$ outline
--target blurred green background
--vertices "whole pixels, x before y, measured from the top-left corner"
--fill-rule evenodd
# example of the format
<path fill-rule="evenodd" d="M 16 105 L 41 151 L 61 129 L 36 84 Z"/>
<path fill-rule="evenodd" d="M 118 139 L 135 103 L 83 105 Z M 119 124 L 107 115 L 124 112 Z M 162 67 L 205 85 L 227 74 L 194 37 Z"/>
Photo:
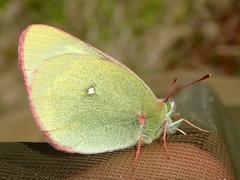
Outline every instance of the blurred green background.
<path fill-rule="evenodd" d="M 179 77 L 181 73 L 196 74 L 203 74 L 211 72 L 214 76 L 210 81 L 215 89 L 219 90 L 218 94 L 222 97 L 224 103 L 229 106 L 240 107 L 239 97 L 240 83 L 240 1 L 236 0 L 180 0 L 149 0 L 127 1 L 97 0 L 70 0 L 66 1 L 54 0 L 43 1 L 35 0 L 0 0 L 0 141 L 23 140 L 40 140 L 39 134 L 33 134 L 36 130 L 35 124 L 29 110 L 26 92 L 18 65 L 17 54 L 18 40 L 22 31 L 30 24 L 47 24 L 62 29 L 120 60 L 150 84 L 164 84 L 161 92 L 165 92 L 167 87 L 175 77 Z"/>

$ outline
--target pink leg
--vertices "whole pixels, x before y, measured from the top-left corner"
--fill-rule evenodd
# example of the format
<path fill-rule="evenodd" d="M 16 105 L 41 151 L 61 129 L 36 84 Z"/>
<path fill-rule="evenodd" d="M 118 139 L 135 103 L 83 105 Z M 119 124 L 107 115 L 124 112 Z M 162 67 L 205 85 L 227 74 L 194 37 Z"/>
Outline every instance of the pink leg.
<path fill-rule="evenodd" d="M 210 131 L 202 129 L 199 127 L 193 124 L 187 120 L 185 119 L 181 119 L 178 121 L 183 121 L 190 125 L 191 126 L 201 131 L 209 133 L 213 132 L 214 131 Z M 179 132 L 179 129 L 175 129 L 178 130 Z M 181 129 L 180 132 L 182 132 Z M 185 134 L 187 133 L 182 133 Z"/>
<path fill-rule="evenodd" d="M 175 129 L 180 132 L 184 135 L 187 135 L 185 132 L 178 128 Z"/>
<path fill-rule="evenodd" d="M 163 143 L 164 149 L 168 158 L 169 160 L 169 155 L 168 154 L 166 141 L 167 127 L 167 120 L 164 121 L 164 126 L 163 137 L 163 141 L 164 145 Z"/>
<path fill-rule="evenodd" d="M 143 135 L 140 135 L 138 142 L 138 144 L 134 160 L 133 164 L 133 168 L 132 170 L 134 171 L 136 167 L 136 163 L 139 155 L 140 154 L 140 150 L 143 138 Z M 144 127 L 146 115 L 141 113 L 137 113 L 137 117 L 138 117 L 141 128 L 143 125 Z"/>
<path fill-rule="evenodd" d="M 138 142 L 138 144 L 135 156 L 133 164 L 133 169 L 132 170 L 134 171 L 136 167 L 136 163 L 139 155 L 142 142 L 143 136 L 140 136 Z"/>

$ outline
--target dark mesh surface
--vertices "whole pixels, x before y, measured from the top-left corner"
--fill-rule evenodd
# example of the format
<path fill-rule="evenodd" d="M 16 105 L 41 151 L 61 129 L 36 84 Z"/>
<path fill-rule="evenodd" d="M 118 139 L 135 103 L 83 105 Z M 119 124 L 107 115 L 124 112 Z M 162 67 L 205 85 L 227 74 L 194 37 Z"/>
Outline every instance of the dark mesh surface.
<path fill-rule="evenodd" d="M 198 133 L 200 134 L 178 135 L 168 136 L 168 150 L 170 159 L 168 159 L 162 147 L 161 138 L 150 145 L 142 147 L 140 156 L 138 160 L 136 170 L 132 173 L 132 164 L 135 152 L 134 148 L 108 153 L 93 155 L 67 154 L 55 150 L 46 143 L 1 143 L 0 153 L 0 159 L 1 166 L 0 176 L 4 179 L 8 179 L 12 178 L 21 179 L 35 178 L 40 179 L 77 179 L 81 178 L 116 179 L 125 179 L 129 178 L 142 179 L 160 179 L 207 179 L 213 177 L 216 179 L 234 179 L 232 167 L 223 142 L 218 133 L 207 134 L 205 133 Z"/>
<path fill-rule="evenodd" d="M 181 126 L 188 134 L 187 136 L 180 134 L 168 135 L 167 140 L 167 148 L 170 159 L 167 157 L 162 146 L 162 142 L 161 137 L 149 145 L 142 146 L 135 171 L 132 173 L 132 165 L 135 154 L 135 147 L 119 151 L 92 155 L 74 154 L 69 154 L 58 151 L 54 149 L 46 143 L 30 143 L 18 142 L 0 143 L 0 175 L 1 179 L 225 179 L 236 179 L 236 174 L 237 168 L 236 163 L 233 159 L 237 158 L 229 146 L 224 134 L 221 130 L 221 126 L 217 126 L 223 121 L 228 120 L 218 115 L 220 111 L 224 109 L 219 108 L 219 103 L 216 98 L 206 86 L 202 85 L 194 88 L 190 88 L 179 95 L 176 99 L 178 101 L 178 111 L 182 113 L 180 115 L 189 119 L 193 118 L 194 124 L 205 127 L 210 130 L 216 129 L 214 133 L 205 133 L 199 132 L 187 126 Z M 189 105 L 185 99 L 191 94 L 194 107 L 196 110 L 184 111 Z"/>

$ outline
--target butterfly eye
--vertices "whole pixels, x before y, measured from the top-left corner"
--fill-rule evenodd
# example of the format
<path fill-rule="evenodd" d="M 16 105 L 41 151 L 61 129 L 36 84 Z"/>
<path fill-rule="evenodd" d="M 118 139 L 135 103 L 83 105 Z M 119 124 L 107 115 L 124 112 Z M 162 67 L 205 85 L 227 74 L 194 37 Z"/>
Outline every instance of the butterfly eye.
<path fill-rule="evenodd" d="M 165 102 L 167 110 L 167 114 L 171 115 L 173 113 L 174 109 L 174 101 L 171 99 L 170 99 L 166 102 Z"/>
<path fill-rule="evenodd" d="M 171 108 L 171 103 L 168 102 L 166 103 L 167 107 L 167 112 L 169 113 L 171 111 L 172 107 Z"/>

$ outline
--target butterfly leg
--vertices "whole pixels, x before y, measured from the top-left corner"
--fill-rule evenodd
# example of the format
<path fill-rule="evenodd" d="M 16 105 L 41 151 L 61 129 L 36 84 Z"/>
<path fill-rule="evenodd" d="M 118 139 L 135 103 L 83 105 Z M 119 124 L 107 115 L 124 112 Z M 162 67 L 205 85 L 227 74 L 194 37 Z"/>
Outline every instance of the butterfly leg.
<path fill-rule="evenodd" d="M 169 125 L 168 120 L 165 120 L 164 123 L 163 138 L 163 145 L 167 158 L 170 159 L 169 152 L 168 154 L 167 147 L 166 138 L 168 131 Z"/>
<path fill-rule="evenodd" d="M 136 167 L 136 163 L 139 155 L 142 142 L 143 136 L 142 135 L 139 137 L 138 144 L 135 156 L 133 164 L 133 171 L 134 171 Z"/>
<path fill-rule="evenodd" d="M 186 133 L 180 129 L 176 127 L 178 127 L 182 122 L 184 122 L 197 129 L 203 132 L 213 132 L 211 131 L 205 130 L 193 124 L 187 120 L 185 119 L 181 119 L 179 120 L 178 120 L 172 123 L 168 124 L 167 132 L 171 134 L 175 133 L 176 130 L 180 132 L 185 135 L 186 135 Z"/>
<path fill-rule="evenodd" d="M 133 164 L 133 172 L 134 170 L 135 169 L 137 160 L 140 153 L 140 150 L 142 142 L 144 135 L 140 135 L 138 142 L 137 148 Z M 138 113 L 137 116 L 139 120 L 140 126 L 141 127 L 143 127 L 145 123 L 145 121 L 146 115 L 141 113 Z"/>
<path fill-rule="evenodd" d="M 169 121 L 171 120 L 165 120 L 164 123 L 163 137 L 164 149 L 168 158 L 169 158 L 169 156 L 167 150 L 166 137 L 167 133 L 172 134 L 173 134 L 177 131 L 181 132 L 182 134 L 186 135 L 186 133 L 180 129 L 178 128 L 181 123 L 184 122 L 197 129 L 203 132 L 211 133 L 213 131 L 210 131 L 202 129 L 199 127 L 193 124 L 187 120 L 185 119 L 180 119 L 174 122 Z M 169 123 L 170 122 L 172 123 Z"/>
<path fill-rule="evenodd" d="M 181 120 L 178 120 L 174 122 L 168 123 L 167 126 L 167 133 L 172 134 L 173 134 L 177 131 L 176 130 L 180 132 L 185 135 L 187 134 L 183 131 L 179 129 L 178 130 L 178 126 L 182 123 L 183 119 L 179 119 Z"/>

